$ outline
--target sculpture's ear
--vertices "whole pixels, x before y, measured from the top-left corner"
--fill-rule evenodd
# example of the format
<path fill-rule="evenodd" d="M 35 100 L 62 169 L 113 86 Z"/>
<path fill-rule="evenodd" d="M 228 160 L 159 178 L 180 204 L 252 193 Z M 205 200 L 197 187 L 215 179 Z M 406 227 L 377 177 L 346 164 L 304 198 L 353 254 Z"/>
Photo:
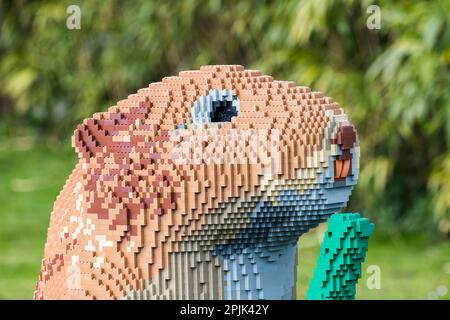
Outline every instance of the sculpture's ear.
<path fill-rule="evenodd" d="M 72 144 L 80 158 L 88 159 L 95 156 L 98 152 L 103 152 L 105 156 L 108 153 L 128 153 L 131 149 L 130 141 L 119 137 L 125 132 L 128 132 L 136 121 L 144 121 L 149 115 L 151 104 L 144 92 L 128 96 L 128 99 L 119 101 L 117 105 L 110 108 L 107 112 L 95 113 L 92 117 L 85 120 L 77 126 L 72 138 Z"/>
<path fill-rule="evenodd" d="M 114 124 L 114 120 L 110 119 L 103 114 L 96 114 L 91 118 L 85 120 L 77 126 L 72 138 L 72 144 L 80 158 L 88 159 L 95 156 L 97 152 L 101 151 L 104 147 L 109 145 L 111 141 L 110 129 L 113 129 Z"/>

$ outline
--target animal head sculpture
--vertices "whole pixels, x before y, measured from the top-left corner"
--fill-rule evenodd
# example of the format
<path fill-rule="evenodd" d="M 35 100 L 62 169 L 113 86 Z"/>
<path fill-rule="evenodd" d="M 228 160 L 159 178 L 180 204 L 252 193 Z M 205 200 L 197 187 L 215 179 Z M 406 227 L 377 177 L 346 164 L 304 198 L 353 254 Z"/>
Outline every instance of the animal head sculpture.
<path fill-rule="evenodd" d="M 359 144 L 355 129 L 339 104 L 322 94 L 286 81 L 276 81 L 258 71 L 247 70 L 237 65 L 203 66 L 200 70 L 180 72 L 179 76 L 165 78 L 120 101 L 106 112 L 95 114 L 77 127 L 73 137 L 73 144 L 79 156 L 79 161 L 57 199 L 52 212 L 43 262 L 34 298 L 64 298 L 219 299 L 292 298 L 295 285 L 296 244 L 298 237 L 346 206 L 359 172 Z"/>

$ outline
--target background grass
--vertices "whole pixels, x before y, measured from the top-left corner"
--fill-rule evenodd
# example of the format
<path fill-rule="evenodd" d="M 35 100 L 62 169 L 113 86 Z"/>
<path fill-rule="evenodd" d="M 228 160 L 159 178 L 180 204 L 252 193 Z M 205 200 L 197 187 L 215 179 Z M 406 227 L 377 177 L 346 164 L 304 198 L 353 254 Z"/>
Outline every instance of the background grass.
<path fill-rule="evenodd" d="M 0 146 L 0 171 L 2 175 L 0 182 L 0 299 L 31 299 L 40 268 L 52 204 L 77 160 L 69 141 L 42 144 L 30 137 L 4 141 Z M 381 238 L 375 234 L 374 238 L 370 241 L 368 255 L 363 270 L 369 265 L 375 264 L 381 268 L 381 290 L 369 290 L 365 284 L 368 276 L 365 272 L 358 285 L 358 299 L 420 299 L 437 298 L 433 293 L 444 286 L 450 289 L 450 246 L 448 242 L 439 242 L 433 243 L 421 241 L 421 238 Z M 321 228 L 302 237 L 299 244 L 298 291 L 297 299 L 304 299 L 320 248 L 321 232 L 327 228 L 323 224 Z M 438 298 L 450 299 L 449 292 Z"/>

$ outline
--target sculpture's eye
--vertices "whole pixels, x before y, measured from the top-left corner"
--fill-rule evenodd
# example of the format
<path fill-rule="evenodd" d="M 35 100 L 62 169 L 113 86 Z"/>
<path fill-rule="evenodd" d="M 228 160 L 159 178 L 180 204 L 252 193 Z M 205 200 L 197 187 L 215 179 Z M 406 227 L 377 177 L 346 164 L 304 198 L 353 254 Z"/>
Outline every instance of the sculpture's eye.
<path fill-rule="evenodd" d="M 196 101 L 193 103 L 191 111 L 192 122 L 195 124 L 199 124 L 215 122 L 230 122 L 232 118 L 238 115 L 239 111 L 239 100 L 237 96 L 232 94 L 231 90 L 210 90 L 208 95 L 202 96 Z"/>

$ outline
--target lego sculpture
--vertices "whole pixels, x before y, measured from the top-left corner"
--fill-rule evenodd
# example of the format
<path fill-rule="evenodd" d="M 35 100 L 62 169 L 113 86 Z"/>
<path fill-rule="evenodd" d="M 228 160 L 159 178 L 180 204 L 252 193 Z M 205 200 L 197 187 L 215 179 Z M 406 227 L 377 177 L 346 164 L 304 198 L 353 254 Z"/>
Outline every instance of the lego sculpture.
<path fill-rule="evenodd" d="M 203 66 L 200 70 L 180 72 L 178 76 L 167 77 L 138 91 L 105 112 L 95 114 L 77 127 L 73 136 L 73 145 L 80 158 L 54 205 L 40 273 L 34 299 L 295 299 L 298 237 L 345 208 L 358 177 L 359 143 L 355 129 L 339 104 L 320 93 L 287 81 L 275 81 L 272 77 L 235 65 Z M 331 219 L 308 295 L 310 299 L 352 299 L 373 224 L 356 214 L 337 214 Z"/>

